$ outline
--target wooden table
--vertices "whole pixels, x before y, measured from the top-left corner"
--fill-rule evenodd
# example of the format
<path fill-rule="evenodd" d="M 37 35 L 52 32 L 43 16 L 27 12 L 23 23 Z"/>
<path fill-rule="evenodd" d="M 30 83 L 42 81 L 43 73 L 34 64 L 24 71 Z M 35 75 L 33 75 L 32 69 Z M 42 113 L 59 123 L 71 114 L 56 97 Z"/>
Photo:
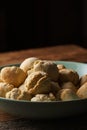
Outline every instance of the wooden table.
<path fill-rule="evenodd" d="M 71 45 L 63 45 L 47 47 L 33 49 L 19 50 L 21 51 L 8 52 L 0 53 L 0 66 L 9 64 L 18 63 L 22 62 L 25 58 L 32 57 L 37 57 L 42 59 L 59 60 L 68 61 L 85 62 L 86 64 L 87 60 L 87 49 L 85 48 L 83 48 L 74 44 L 69 44 Z M 0 130 L 53 130 L 57 129 L 62 130 L 87 130 L 87 115 L 81 115 L 71 118 L 62 119 L 50 120 L 32 120 L 23 118 L 15 117 L 11 115 L 5 113 L 1 111 L 0 112 Z"/>

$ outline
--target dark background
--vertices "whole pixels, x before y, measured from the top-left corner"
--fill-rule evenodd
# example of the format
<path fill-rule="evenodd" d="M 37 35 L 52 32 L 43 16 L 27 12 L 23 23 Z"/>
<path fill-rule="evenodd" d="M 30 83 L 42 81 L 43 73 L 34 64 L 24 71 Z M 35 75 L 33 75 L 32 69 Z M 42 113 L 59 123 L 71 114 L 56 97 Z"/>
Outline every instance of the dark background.
<path fill-rule="evenodd" d="M 23 1 L 19 2 L 21 3 L 15 2 L 4 3 L 6 4 L 5 6 L 1 4 L 0 5 L 0 51 L 8 51 L 24 49 L 30 48 L 34 48 L 48 46 L 64 44 L 72 44 L 72 43 L 85 47 L 87 47 L 86 43 L 87 41 L 87 0 L 31 0 L 27 2 Z"/>

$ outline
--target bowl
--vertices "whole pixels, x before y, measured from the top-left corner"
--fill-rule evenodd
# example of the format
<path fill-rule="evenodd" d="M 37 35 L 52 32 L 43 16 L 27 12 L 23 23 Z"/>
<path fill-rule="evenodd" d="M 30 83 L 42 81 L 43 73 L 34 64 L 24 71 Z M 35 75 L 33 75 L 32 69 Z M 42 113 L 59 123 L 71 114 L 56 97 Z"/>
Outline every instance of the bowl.
<path fill-rule="evenodd" d="M 80 99 L 68 101 L 59 101 L 39 102 L 24 101 L 20 100 L 13 100 L 0 97 L 0 110 L 1 110 L 7 113 L 11 114 L 15 116 L 23 117 L 23 118 L 25 117 L 33 119 L 48 119 L 59 118 L 63 117 L 74 116 L 82 114 L 87 112 L 87 99 Z M 66 67 L 71 69 L 71 68 L 78 72 L 79 76 L 83 76 L 81 75 L 87 74 L 87 64 L 83 63 L 76 62 L 64 61 L 53 61 L 57 64 L 62 64 L 66 66 Z M 19 64 L 15 64 L 15 65 L 19 66 Z M 1 66 L 2 69 L 5 66 Z M 11 64 L 11 66 L 14 65 L 14 64 Z M 9 66 L 8 64 L 7 66 Z"/>

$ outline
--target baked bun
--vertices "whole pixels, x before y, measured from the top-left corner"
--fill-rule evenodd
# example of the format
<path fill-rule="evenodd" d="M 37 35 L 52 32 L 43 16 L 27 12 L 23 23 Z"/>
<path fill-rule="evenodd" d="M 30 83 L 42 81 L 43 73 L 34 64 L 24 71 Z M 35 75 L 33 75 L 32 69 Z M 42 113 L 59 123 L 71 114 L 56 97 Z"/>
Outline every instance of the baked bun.
<path fill-rule="evenodd" d="M 20 64 L 20 68 L 25 72 L 27 72 L 27 71 L 32 69 L 33 67 L 34 62 L 39 59 L 35 57 L 31 57 L 26 59 Z"/>
<path fill-rule="evenodd" d="M 11 84 L 5 83 L 4 82 L 0 82 L 0 97 L 5 97 L 5 94 L 9 91 L 13 89 L 15 87 Z"/>
<path fill-rule="evenodd" d="M 34 64 L 33 69 L 34 73 L 36 71 L 42 71 L 48 74 L 48 76 L 52 79 L 50 80 L 57 81 L 58 81 L 59 73 L 58 69 L 56 64 L 50 61 L 42 60 L 37 60 Z"/>
<path fill-rule="evenodd" d="M 64 82 L 71 82 L 75 85 L 77 85 L 79 81 L 79 77 L 78 73 L 74 70 L 72 69 L 68 69 L 67 68 L 59 70 L 59 80 L 61 83 Z"/>
<path fill-rule="evenodd" d="M 10 84 L 15 85 L 13 86 L 17 87 L 24 82 L 25 79 L 27 75 L 22 69 L 16 66 L 8 66 L 10 67 L 5 67 L 1 69 L 1 79 L 2 81 L 7 83 Z"/>

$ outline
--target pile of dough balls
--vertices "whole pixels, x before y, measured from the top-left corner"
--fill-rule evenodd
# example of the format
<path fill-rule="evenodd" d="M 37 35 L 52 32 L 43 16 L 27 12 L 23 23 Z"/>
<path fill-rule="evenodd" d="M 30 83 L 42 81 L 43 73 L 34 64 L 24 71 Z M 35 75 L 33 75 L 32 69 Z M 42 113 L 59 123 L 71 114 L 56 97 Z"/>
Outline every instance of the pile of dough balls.
<path fill-rule="evenodd" d="M 67 101 L 71 100 L 82 99 L 87 98 L 87 75 L 83 75 L 81 78 L 79 75 L 75 70 L 66 68 L 67 67 L 62 64 L 57 64 L 52 61 L 47 60 L 43 60 L 36 57 L 30 57 L 26 59 L 18 66 L 13 65 L 4 67 L 0 70 L 0 97 L 3 97 L 9 99 L 21 100 L 25 100 L 33 102 L 38 101 L 44 102 L 45 101 Z"/>

